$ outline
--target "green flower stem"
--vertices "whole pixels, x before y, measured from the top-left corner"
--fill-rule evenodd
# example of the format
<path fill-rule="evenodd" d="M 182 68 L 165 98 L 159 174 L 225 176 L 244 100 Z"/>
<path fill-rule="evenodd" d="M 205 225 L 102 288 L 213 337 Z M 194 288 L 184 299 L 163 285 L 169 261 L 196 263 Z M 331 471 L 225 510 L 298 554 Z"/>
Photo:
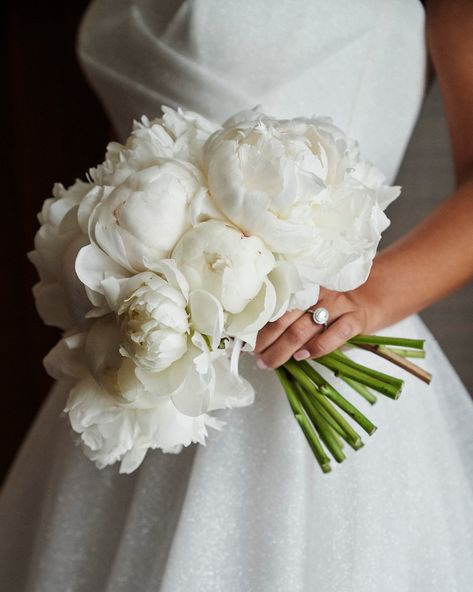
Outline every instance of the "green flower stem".
<path fill-rule="evenodd" d="M 383 348 L 402 357 L 409 358 L 425 358 L 425 351 L 422 350 L 406 349 L 390 347 Z"/>
<path fill-rule="evenodd" d="M 330 385 L 310 364 L 304 361 L 300 362 L 289 360 L 284 366 L 296 379 L 299 382 L 304 386 L 306 382 L 307 377 L 318 386 L 323 395 L 327 396 L 331 401 L 346 413 L 370 435 L 377 429 L 374 424 Z"/>
<path fill-rule="evenodd" d="M 333 359 L 341 362 L 352 368 L 375 378 L 378 380 L 394 385 L 401 389 L 403 384 L 402 380 L 387 374 L 375 370 L 360 364 L 352 360 L 347 356 L 341 352 L 335 351 L 321 358 L 323 359 Z M 319 361 L 321 357 L 316 360 Z"/>
<path fill-rule="evenodd" d="M 346 457 L 341 447 L 338 442 L 332 429 L 328 423 L 318 414 L 316 409 L 312 406 L 306 391 L 297 382 L 295 386 L 300 402 L 323 442 L 334 458 L 338 463 L 343 462 Z"/>
<path fill-rule="evenodd" d="M 331 428 L 335 436 L 340 447 L 344 448 L 346 439 L 346 435 L 337 423 L 333 419 L 318 402 L 317 400 L 306 393 L 310 400 L 310 403 L 314 409 L 319 415 Z"/>
<path fill-rule="evenodd" d="M 277 368 L 276 372 L 283 387 L 295 417 L 305 436 L 319 465 L 324 473 L 331 472 L 330 459 L 325 452 L 321 443 L 304 412 L 288 374 L 283 368 Z"/>
<path fill-rule="evenodd" d="M 345 441 L 356 451 L 364 445 L 359 435 L 344 419 L 331 404 L 326 397 L 322 396 L 318 397 L 309 395 L 311 403 L 322 417 L 323 417 L 332 428 L 340 437 L 343 441 Z M 330 406 L 334 413 L 338 415 L 342 423 L 340 423 L 329 413 L 322 403 L 323 402 Z M 347 427 L 344 429 L 345 423 Z"/>
<path fill-rule="evenodd" d="M 379 345 L 359 344 L 357 347 L 367 350 L 379 356 L 400 367 L 428 384 L 430 384 L 432 378 L 431 374 L 411 361 L 397 354 L 385 346 Z"/>
<path fill-rule="evenodd" d="M 341 379 L 354 390 L 364 398 L 372 405 L 376 404 L 377 399 L 376 395 L 369 390 L 366 386 L 352 379 L 345 377 L 341 376 Z"/>
<path fill-rule="evenodd" d="M 310 396 L 312 401 L 314 398 L 325 410 L 339 426 L 343 433 L 346 440 L 355 448 L 360 447 L 361 439 L 359 435 L 334 407 L 320 391 L 311 379 L 307 374 L 304 367 L 305 362 L 295 362 L 290 359 L 284 366 L 292 375 L 296 381 Z"/>
<path fill-rule="evenodd" d="M 376 404 L 377 399 L 376 395 L 369 390 L 365 385 L 350 378 L 342 376 L 340 378 L 348 385 L 359 394 L 364 398 L 372 405 Z M 342 351 L 338 350 L 337 352 L 343 359 L 351 361 L 349 357 L 345 355 Z"/>
<path fill-rule="evenodd" d="M 326 358 L 322 359 L 323 358 L 317 358 L 317 362 L 325 366 L 334 372 L 336 376 L 341 376 L 350 378 L 367 386 L 391 398 L 396 399 L 399 397 L 401 390 L 396 386 L 377 379 L 365 373 L 355 369 L 330 357 Z"/>
<path fill-rule="evenodd" d="M 309 398 L 310 404 L 319 415 L 323 418 L 336 434 L 338 439 L 339 444 L 343 449 L 346 436 L 344 432 L 337 423 L 333 419 L 325 410 L 314 397 L 310 397 L 306 392 L 307 397 Z"/>
<path fill-rule="evenodd" d="M 305 368 L 306 362 L 296 362 L 292 359 L 287 361 L 283 366 L 305 390 L 311 393 L 316 394 L 320 394 L 319 388 L 324 383 L 318 383 L 307 373 Z"/>
<path fill-rule="evenodd" d="M 311 396 L 306 392 L 307 396 L 309 397 L 310 403 L 325 420 L 332 428 L 335 432 L 345 440 L 346 439 L 348 440 L 346 432 L 339 425 L 325 409 L 320 403 L 317 397 Z"/>
<path fill-rule="evenodd" d="M 359 335 L 352 338 L 347 342 L 356 345 L 364 344 L 373 345 L 391 345 L 422 350 L 424 349 L 425 340 L 421 340 L 405 338 L 390 337 L 371 335 Z"/>
<path fill-rule="evenodd" d="M 346 441 L 356 449 L 362 446 L 361 437 L 344 418 L 324 395 L 312 384 L 312 388 L 311 391 L 306 391 L 310 397 L 310 401 L 321 407 L 324 411 L 338 427 L 340 435 L 342 435 Z"/>

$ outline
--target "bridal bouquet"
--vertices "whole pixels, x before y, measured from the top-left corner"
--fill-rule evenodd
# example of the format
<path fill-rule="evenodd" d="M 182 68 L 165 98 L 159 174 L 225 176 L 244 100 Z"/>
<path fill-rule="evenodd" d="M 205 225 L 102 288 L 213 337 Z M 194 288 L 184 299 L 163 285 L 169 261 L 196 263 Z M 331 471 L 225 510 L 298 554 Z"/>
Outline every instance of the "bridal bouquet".
<path fill-rule="evenodd" d="M 120 473 L 136 470 L 150 448 L 176 453 L 192 442 L 205 443 L 209 427 L 220 430 L 225 424 L 212 413 L 219 409 L 251 405 L 255 397 L 251 384 L 237 373 L 240 350 L 252 351 L 260 328 L 292 309 L 306 309 L 316 303 L 320 286 L 339 291 L 354 289 L 366 280 L 382 232 L 389 223 L 383 209 L 399 195 L 399 188 L 386 186 L 381 172 L 360 158 L 357 146 L 326 118 L 276 120 L 256 109 L 238 114 L 219 127 L 195 113 L 163 107 L 163 117 L 137 122 L 125 144 L 109 143 L 104 162 L 67 188 L 57 183 L 43 206 L 33 252 L 29 255 L 41 278 L 34 290 L 38 311 L 46 323 L 63 329 L 63 337 L 45 359 L 45 367 L 54 378 L 68 382 L 70 389 L 65 412 L 86 454 L 101 468 L 121 460 Z M 371 434 L 376 427 L 327 382 L 312 363 L 291 361 L 277 370 L 293 410 L 323 471 L 330 470 L 329 452 L 338 462 L 344 459 L 344 442 L 357 449 L 363 441 L 343 413 Z M 371 388 L 396 399 L 403 381 L 353 363 L 341 350 L 318 360 L 370 401 L 376 400 Z M 420 342 L 364 336 L 351 340 L 351 345 L 368 348 L 402 365 L 405 355 L 424 345 Z M 389 344 L 408 346 L 408 350 L 390 350 Z"/>

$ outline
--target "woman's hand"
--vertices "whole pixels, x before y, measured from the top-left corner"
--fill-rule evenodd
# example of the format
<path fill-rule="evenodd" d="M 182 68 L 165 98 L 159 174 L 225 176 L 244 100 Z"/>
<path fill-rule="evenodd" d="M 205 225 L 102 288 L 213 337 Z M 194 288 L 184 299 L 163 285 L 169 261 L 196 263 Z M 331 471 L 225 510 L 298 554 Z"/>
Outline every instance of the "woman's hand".
<path fill-rule="evenodd" d="M 377 317 L 368 297 L 367 291 L 362 287 L 356 290 L 348 292 L 336 292 L 328 290 L 322 288 L 316 305 L 326 308 L 330 315 L 328 328 L 323 331 L 323 326 L 315 324 L 311 315 L 305 311 L 296 310 L 286 313 L 278 320 L 268 324 L 259 332 L 256 344 L 255 351 L 258 355 L 257 365 L 261 368 L 275 368 L 283 364 L 292 357 L 297 360 L 302 360 L 311 357 L 318 357 L 329 353 L 341 346 L 349 339 L 358 334 L 367 332 L 377 328 L 371 320 Z"/>

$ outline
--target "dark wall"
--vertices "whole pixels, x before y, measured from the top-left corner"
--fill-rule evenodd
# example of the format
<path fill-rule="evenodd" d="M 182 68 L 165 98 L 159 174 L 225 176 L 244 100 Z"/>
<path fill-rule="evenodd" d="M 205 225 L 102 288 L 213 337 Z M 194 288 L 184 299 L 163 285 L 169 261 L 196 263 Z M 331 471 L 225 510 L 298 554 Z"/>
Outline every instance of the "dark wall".
<path fill-rule="evenodd" d="M 48 390 L 50 381 L 43 369 L 41 360 L 60 335 L 43 325 L 36 313 L 30 287 L 38 280 L 34 269 L 25 256 L 33 245 L 33 238 L 38 226 L 36 216 L 44 199 L 49 196 L 53 182 L 58 181 L 68 184 L 102 159 L 108 132 L 108 123 L 97 101 L 87 85 L 77 65 L 75 54 L 75 39 L 77 24 L 87 4 L 85 0 L 50 1 L 45 3 L 23 0 L 19 9 L 13 1 L 3 6 L 2 56 L 3 86 L 0 115 L 3 130 L 1 148 L 2 209 L 0 234 L 1 312 L 2 335 L 0 341 L 2 411 L 0 473 L 4 474 L 16 450 Z"/>

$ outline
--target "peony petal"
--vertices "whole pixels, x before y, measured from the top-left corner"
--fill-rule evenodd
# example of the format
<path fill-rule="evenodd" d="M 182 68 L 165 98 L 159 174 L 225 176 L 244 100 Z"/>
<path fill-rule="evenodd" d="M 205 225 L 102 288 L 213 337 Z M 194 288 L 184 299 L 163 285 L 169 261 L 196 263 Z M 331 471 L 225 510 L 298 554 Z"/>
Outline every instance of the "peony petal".
<path fill-rule="evenodd" d="M 43 361 L 44 366 L 49 375 L 58 380 L 68 381 L 81 379 L 87 375 L 87 370 L 84 357 L 84 349 L 86 338 L 86 334 L 82 332 L 78 333 L 73 333 L 63 337 L 50 351 L 46 356 Z"/>
<path fill-rule="evenodd" d="M 209 194 L 207 188 L 201 188 L 194 197 L 190 205 L 190 212 L 191 222 L 193 226 L 197 225 L 198 223 L 213 219 L 214 220 L 221 220 L 228 223 L 229 221 L 217 207 L 214 201 Z"/>
<path fill-rule="evenodd" d="M 229 315 L 229 317 L 226 329 L 229 335 L 237 337 L 254 346 L 256 339 L 257 332 L 270 320 L 274 313 L 276 304 L 276 293 L 273 285 L 269 280 L 265 279 L 262 287 L 257 297 L 251 301 L 245 309 L 241 313 L 234 315 Z"/>
<path fill-rule="evenodd" d="M 103 295 L 104 291 L 102 281 L 110 277 L 117 278 L 125 278 L 130 276 L 130 273 L 123 267 L 117 263 L 106 254 L 95 244 L 90 244 L 79 249 L 75 262 L 75 269 L 78 276 L 82 283 L 86 285 L 89 289 Z"/>
<path fill-rule="evenodd" d="M 189 285 L 183 273 L 179 269 L 174 259 L 162 259 L 159 261 L 152 262 L 145 259 L 145 263 L 149 266 L 149 269 L 164 276 L 168 283 L 181 292 L 186 300 L 188 299 L 189 291 Z"/>
<path fill-rule="evenodd" d="M 254 404 L 255 393 L 251 384 L 244 378 L 230 372 L 229 361 L 227 357 L 221 357 L 215 362 L 214 366 L 216 373 L 216 379 L 215 388 L 209 406 L 209 410 L 224 408 L 244 407 Z"/>
<path fill-rule="evenodd" d="M 211 337 L 211 349 L 217 349 L 223 334 L 224 324 L 224 315 L 221 303 L 212 295 L 204 290 L 193 290 L 190 294 L 189 303 L 191 314 L 191 322 L 193 326 L 198 332 Z"/>
<path fill-rule="evenodd" d="M 90 217 L 94 209 L 99 202 L 107 197 L 113 189 L 113 187 L 101 186 L 92 186 L 79 205 L 77 216 L 78 222 L 83 234 L 88 235 Z"/>
<path fill-rule="evenodd" d="M 116 392 L 116 385 L 114 376 L 110 381 L 110 372 L 115 373 L 121 364 L 122 358 L 119 352 L 120 338 L 121 340 L 120 331 L 114 316 L 111 315 L 98 319 L 92 325 L 87 335 L 85 346 L 85 359 L 90 372 L 97 382 L 112 392 Z"/>
<path fill-rule="evenodd" d="M 274 321 L 281 317 L 287 310 L 290 302 L 291 296 L 301 285 L 300 279 L 294 266 L 281 259 L 267 277 L 275 289 L 276 301 L 273 314 L 269 321 Z"/>
<path fill-rule="evenodd" d="M 123 456 L 120 464 L 119 473 L 122 474 L 129 474 L 136 470 L 140 466 L 144 459 L 147 453 L 148 448 L 144 446 L 141 448 L 133 448 L 125 454 Z"/>
<path fill-rule="evenodd" d="M 182 384 L 173 394 L 171 399 L 177 410 L 186 416 L 197 417 L 209 410 L 211 390 L 213 392 L 215 379 L 213 367 L 210 372 L 211 377 L 205 377 L 196 371 L 192 371 L 187 374 L 185 379 Z"/>

